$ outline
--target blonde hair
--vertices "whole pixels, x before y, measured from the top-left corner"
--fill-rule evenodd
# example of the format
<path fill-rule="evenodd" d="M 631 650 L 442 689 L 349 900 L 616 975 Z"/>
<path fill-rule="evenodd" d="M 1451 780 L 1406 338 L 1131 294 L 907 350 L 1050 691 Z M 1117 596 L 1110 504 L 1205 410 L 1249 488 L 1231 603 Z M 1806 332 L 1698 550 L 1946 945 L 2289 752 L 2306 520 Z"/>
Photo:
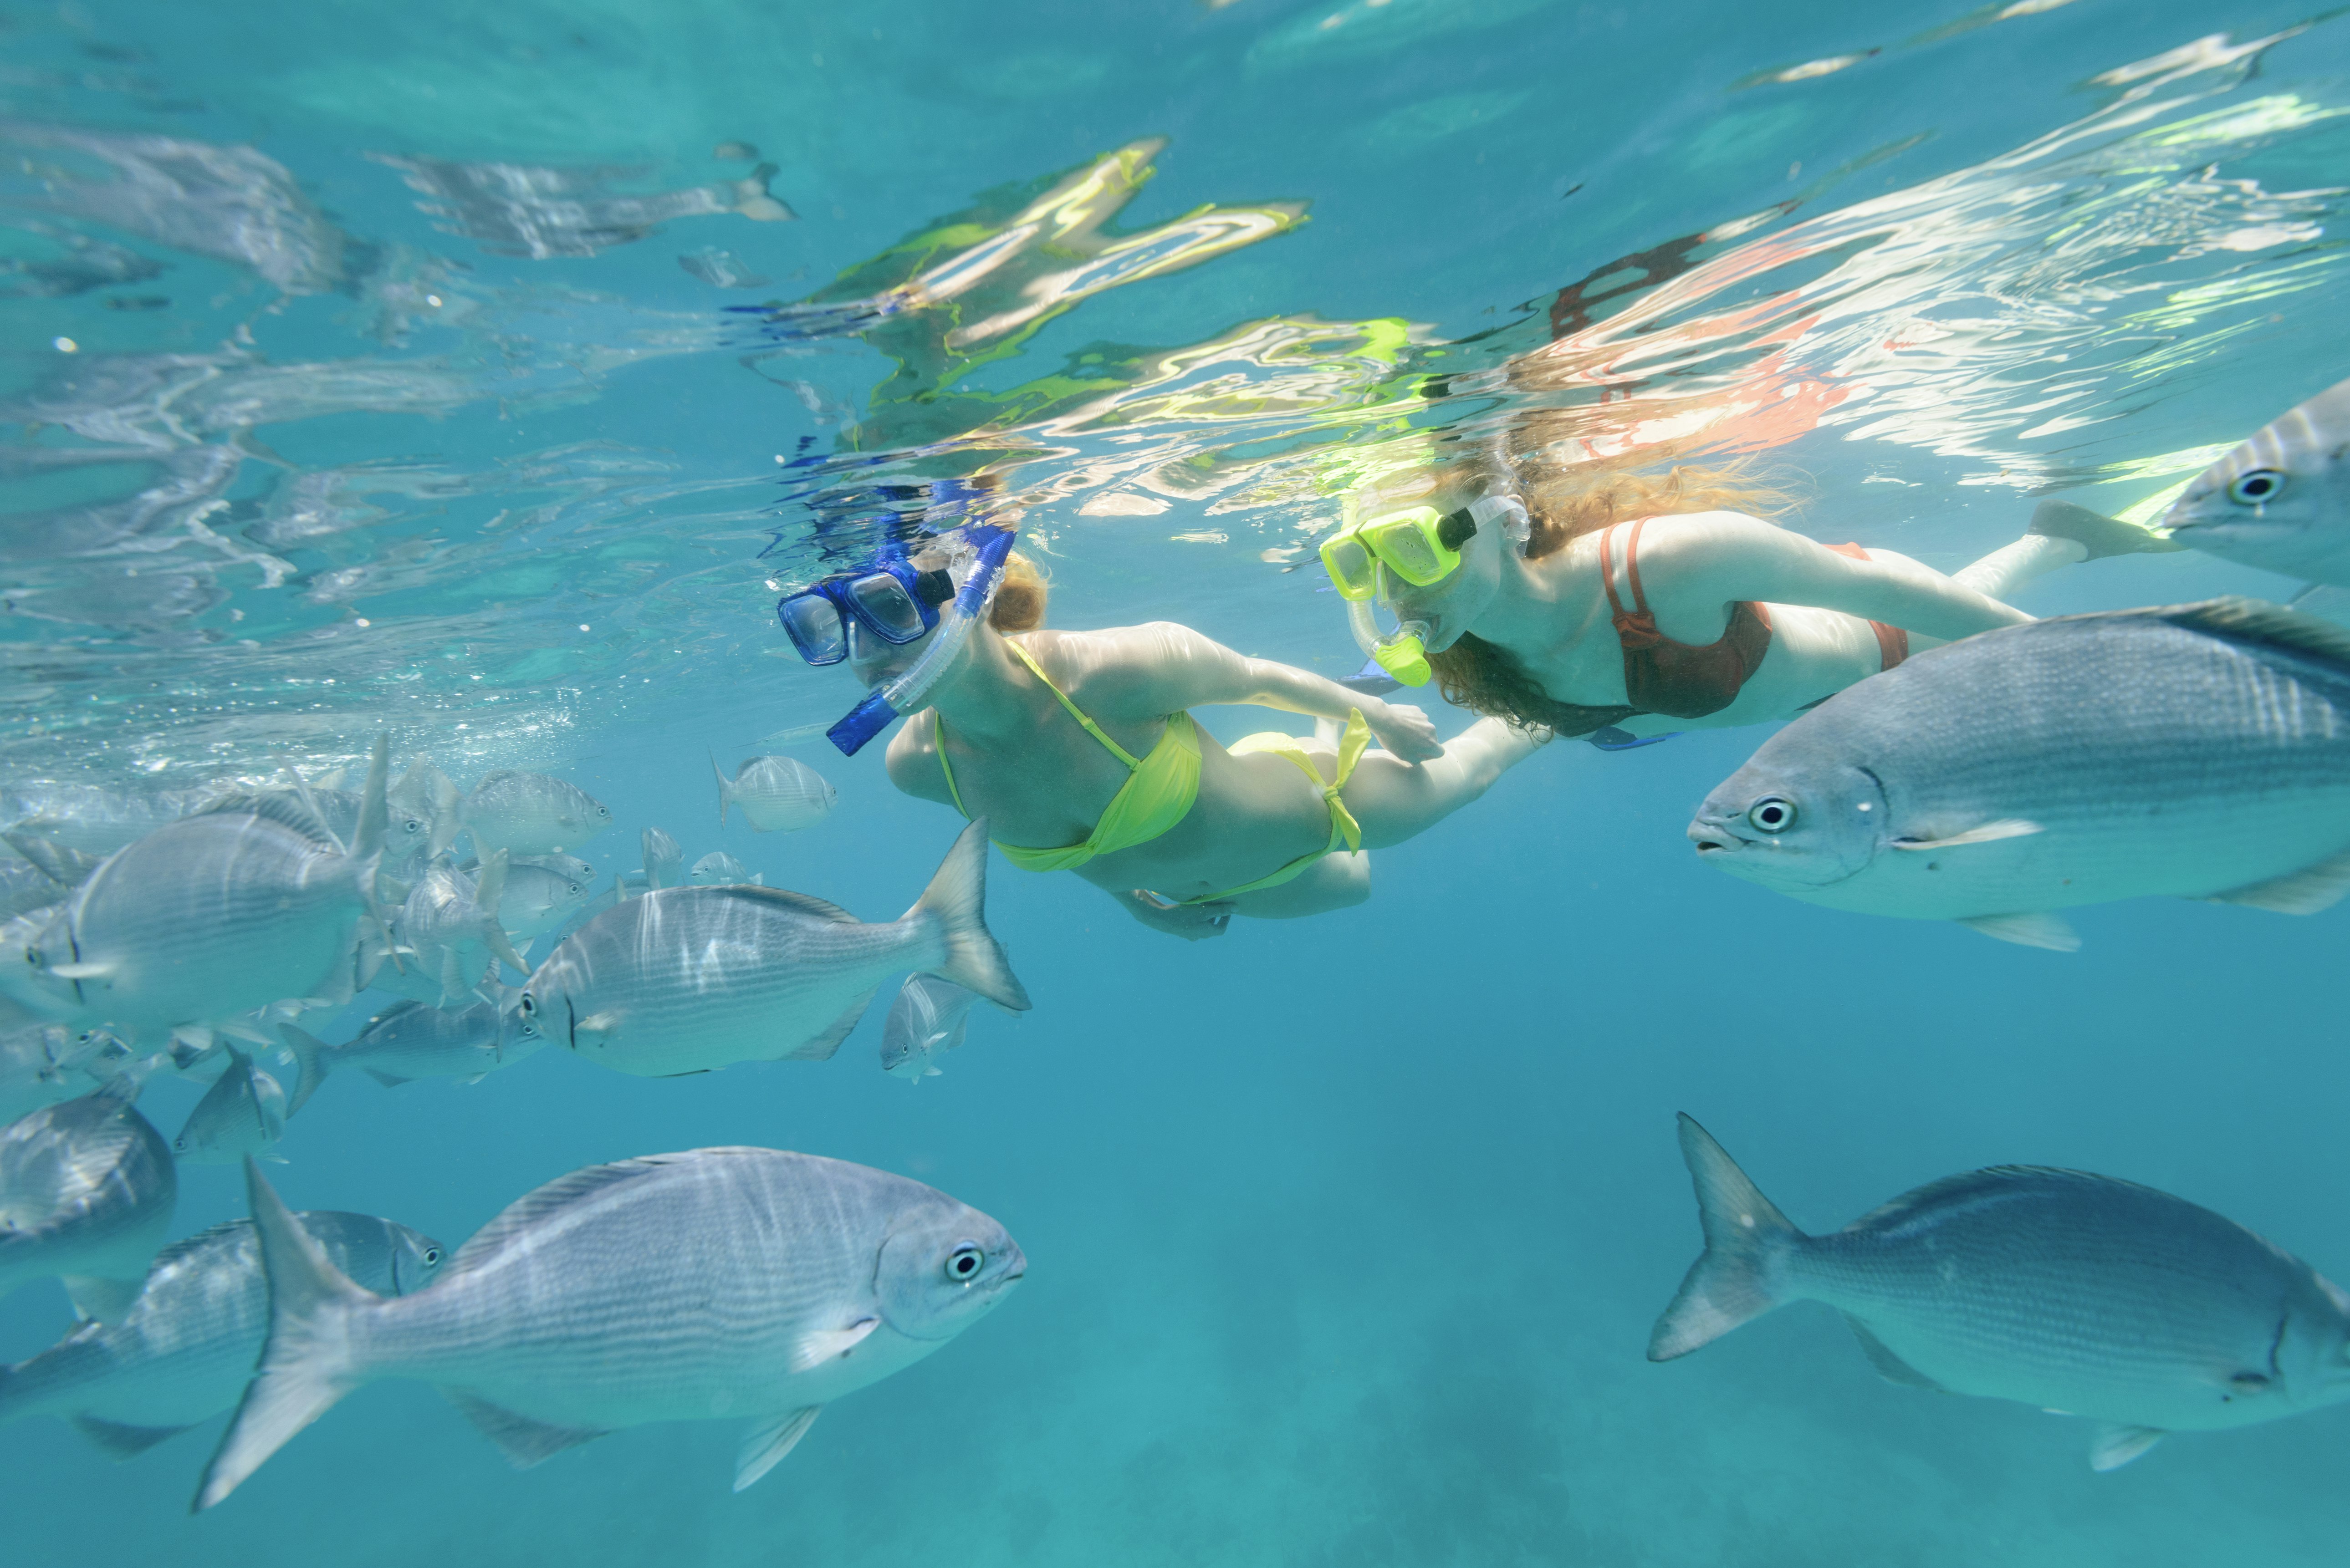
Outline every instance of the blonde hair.
<path fill-rule="evenodd" d="M 1044 623 L 1049 591 L 1049 579 L 1031 557 L 1015 550 L 1008 555 L 1000 572 L 998 582 L 988 617 L 989 625 L 1002 634 L 1034 630 Z"/>

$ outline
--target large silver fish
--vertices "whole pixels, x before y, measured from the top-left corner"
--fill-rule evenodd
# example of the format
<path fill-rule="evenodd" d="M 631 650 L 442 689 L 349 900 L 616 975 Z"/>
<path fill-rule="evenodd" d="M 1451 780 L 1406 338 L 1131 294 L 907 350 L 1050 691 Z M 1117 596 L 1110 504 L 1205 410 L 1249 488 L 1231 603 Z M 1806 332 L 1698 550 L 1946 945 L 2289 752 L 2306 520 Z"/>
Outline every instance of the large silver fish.
<path fill-rule="evenodd" d="M 2175 541 L 2234 562 L 2336 587 L 2350 587 L 2350 381 L 2344 381 L 2293 409 L 2220 458 L 2189 484 L 2160 519 Z"/>
<path fill-rule="evenodd" d="M 2091 1464 L 2103 1471 L 2129 1462 L 2170 1431 L 2253 1425 L 2350 1398 L 2350 1296 L 2294 1257 L 2221 1216 L 2147 1187 L 2078 1171 L 2002 1166 L 1941 1179 L 1895 1199 L 1836 1232 L 1814 1236 L 1796 1230 L 1691 1117 L 1679 1116 L 1681 1148 L 1695 1184 L 1706 1248 L 1655 1327 L 1648 1355 L 1658 1362 L 1683 1355 L 1788 1301 L 1815 1300 L 1844 1313 L 1873 1365 L 1892 1382 L 2016 1401 L 2105 1422 L 2092 1447 Z"/>
<path fill-rule="evenodd" d="M 738 1492 L 764 1475 L 799 1440 L 825 1405 L 927 1356 L 990 1310 L 1025 1272 L 1023 1252 L 995 1220 L 920 1183 L 843 1161 L 760 1148 L 710 1148 L 588 1168 L 556 1180 L 509 1207 L 459 1250 L 432 1288 L 393 1302 L 374 1297 L 338 1273 L 251 1164 L 246 1172 L 270 1283 L 272 1323 L 262 1364 L 198 1490 L 197 1509 L 215 1505 L 287 1439 L 359 1384 L 393 1376 L 434 1384 L 519 1467 L 619 1428 L 656 1421 L 746 1418 L 734 1483 Z"/>
<path fill-rule="evenodd" d="M 837 799 L 834 786 L 806 764 L 787 756 L 763 755 L 743 762 L 732 781 L 726 777 L 713 755 L 711 760 L 719 790 L 722 827 L 730 805 L 736 806 L 756 832 L 794 831 L 805 828 L 826 817 Z"/>
<path fill-rule="evenodd" d="M 610 826 L 610 810 L 571 784 L 546 775 L 502 770 L 484 776 L 463 803 L 463 823 L 473 832 L 477 854 L 484 859 L 500 847 L 516 856 L 542 856 L 574 850 Z"/>
<path fill-rule="evenodd" d="M 122 1079 L 98 1093 L 45 1107 L 0 1128 L 0 1296 L 37 1277 L 60 1277 L 79 1312 L 104 1321 L 120 1321 L 143 1283 L 149 1262 L 163 1241 L 177 1200 L 177 1176 L 172 1155 L 161 1136 L 131 1106 L 136 1086 Z"/>
<path fill-rule="evenodd" d="M 879 1054 L 882 1070 L 918 1084 L 925 1077 L 941 1075 L 934 1058 L 963 1043 L 971 1010 L 979 998 L 969 990 L 932 975 L 916 973 L 906 979 L 888 1014 Z"/>
<path fill-rule="evenodd" d="M 255 1066 L 250 1057 L 234 1046 L 224 1046 L 229 1064 L 196 1106 L 172 1146 L 180 1162 L 189 1164 L 234 1164 L 248 1155 L 261 1155 L 282 1138 L 287 1111 L 284 1091 L 273 1076 Z"/>
<path fill-rule="evenodd" d="M 402 1001 L 372 1018 L 355 1038 L 340 1045 L 329 1045 L 291 1024 L 282 1025 L 279 1032 L 298 1063 L 298 1076 L 287 1116 L 299 1111 L 333 1070 L 357 1067 L 388 1087 L 424 1077 L 451 1077 L 471 1084 L 498 1067 L 509 1065 L 544 1046 L 544 1037 L 519 1032 L 516 1016 L 501 1005 L 484 1002 L 462 1010 L 441 1010 L 415 1001 Z"/>
<path fill-rule="evenodd" d="M 49 1349 L 0 1371 L 0 1423 L 43 1413 L 63 1417 L 108 1453 L 124 1459 L 235 1406 L 261 1355 L 269 1321 L 267 1285 L 254 1223 L 244 1219 L 218 1225 L 163 1250 L 146 1274 L 143 1289 L 119 1324 L 84 1323 Z M 293 1216 L 341 1274 L 382 1297 L 412 1294 L 436 1278 L 444 1254 L 440 1243 L 401 1224 L 356 1213 L 314 1210 Z"/>
<path fill-rule="evenodd" d="M 2053 909 L 2154 894 L 2201 898 L 2306 915 L 2350 892 L 2350 633 L 2305 615 L 2241 599 L 2183 606 L 2061 618 L 1997 629 L 1926 652 L 1840 693 L 1781 730 L 1709 796 L 1688 831 L 1705 862 L 1803 900 L 1869 914 L 1960 921 L 1998 939 L 2070 951 L 2079 940 Z"/>
<path fill-rule="evenodd" d="M 852 1031 L 886 976 L 907 969 L 937 974 L 1016 1012 L 1030 1006 L 1026 994 L 983 919 L 987 844 L 983 819 L 964 830 L 918 902 L 897 922 L 867 924 L 833 905 L 803 894 L 760 888 L 687 888 L 652 891 L 607 910 L 563 941 L 531 978 L 520 998 L 521 1029 L 569 1046 L 583 1057 L 632 1075 L 664 1076 L 712 1069 L 746 1060 L 826 1059 Z"/>
<path fill-rule="evenodd" d="M 285 794 L 233 798 L 161 828 L 107 858 L 61 907 L 32 947 L 17 956 L 46 991 L 54 1015 L 68 1021 L 105 1022 L 139 1033 L 202 1026 L 288 998 L 345 999 L 364 976 L 354 967 L 361 921 L 375 907 L 375 878 L 383 826 L 383 746 L 379 741 L 359 837 L 347 850 L 297 799 Z"/>

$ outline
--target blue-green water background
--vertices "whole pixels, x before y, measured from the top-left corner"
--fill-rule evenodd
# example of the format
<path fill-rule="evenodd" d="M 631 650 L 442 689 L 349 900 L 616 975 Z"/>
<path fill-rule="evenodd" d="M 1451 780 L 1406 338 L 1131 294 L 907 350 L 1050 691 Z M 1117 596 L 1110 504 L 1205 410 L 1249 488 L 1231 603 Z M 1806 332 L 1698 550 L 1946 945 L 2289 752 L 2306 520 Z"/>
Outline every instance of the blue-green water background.
<path fill-rule="evenodd" d="M 1792 1309 L 1667 1367 L 1641 1352 L 1697 1241 L 1671 1113 L 1704 1119 L 1799 1224 L 1828 1227 L 1933 1176 L 2007 1160 L 2081 1167 L 2155 1184 L 2236 1217 L 2339 1278 L 2350 1273 L 2337 976 L 2344 919 L 2154 903 L 2086 910 L 2074 957 L 1805 908 L 1699 867 L 1680 835 L 1690 807 L 1760 737 L 1720 731 L 1618 756 L 1554 745 L 1440 831 L 1378 857 L 1367 907 L 1187 947 L 1146 932 L 1078 883 L 995 869 L 989 913 L 1038 1005 L 1017 1023 L 991 1014 L 918 1090 L 874 1069 L 879 1009 L 833 1062 L 639 1082 L 549 1052 L 471 1087 L 335 1082 L 289 1129 L 275 1179 L 296 1206 L 378 1211 L 454 1242 L 528 1188 L 589 1161 L 728 1142 L 808 1149 L 921 1177 L 1003 1220 L 1033 1261 L 1018 1296 L 935 1359 L 836 1407 L 769 1480 L 730 1497 L 731 1426 L 624 1432 L 519 1475 L 427 1388 L 377 1385 L 347 1399 L 211 1515 L 183 1511 L 217 1424 L 118 1467 L 46 1417 L 0 1429 L 10 1562 L 320 1563 L 1866 1564 L 2332 1563 L 2350 1523 L 2350 1411 L 2173 1441 L 2123 1472 L 2091 1475 L 2083 1423 L 1881 1383 L 1827 1312 Z M 1147 227 L 1208 203 L 1311 202 L 1294 232 L 1081 303 L 972 383 L 1013 388 L 1099 344 L 1181 346 L 1264 317 L 1405 317 L 1429 344 L 1471 338 L 1615 259 L 1802 196 L 1795 220 L 1980 171 L 2118 99 L 2094 78 L 2205 40 L 2211 57 L 2310 20 L 2293 5 L 2075 3 L 2053 9 L 1409 0 L 1135 6 L 301 5 L 76 5 L 0 18 L 8 120 L 256 147 L 369 255 L 345 283 L 279 292 L 237 264 L 44 206 L 40 151 L 8 170 L 9 254 L 52 257 L 73 231 L 167 264 L 128 286 L 0 300 L 15 452 L 109 443 L 26 410 L 119 356 L 232 354 L 235 369 L 361 360 L 447 375 L 414 410 L 374 398 L 178 428 L 148 408 L 152 449 L 232 448 L 224 536 L 264 515 L 289 472 L 398 462 L 473 482 L 388 493 L 278 582 L 207 544 L 180 600 L 9 618 L 8 774 L 171 784 L 286 757 L 346 759 L 382 723 L 464 782 L 497 764 L 556 771 L 608 802 L 620 826 L 586 853 L 625 865 L 646 823 L 875 919 L 910 903 L 958 824 L 805 734 L 779 743 L 838 784 L 832 818 L 792 837 L 717 827 L 704 749 L 737 757 L 848 706 L 849 680 L 776 656 L 768 531 L 807 536 L 774 481 L 775 455 L 831 451 L 889 365 L 852 338 L 759 360 L 722 306 L 804 294 L 986 190 L 1056 174 L 1141 137 L 1170 139 L 1122 224 Z M 2220 130 L 2196 154 L 2137 159 L 2100 189 L 2178 272 L 2134 305 L 2097 296 L 2129 248 L 2074 258 L 2065 219 L 2044 221 L 1971 314 L 2172 312 L 2072 346 L 2103 423 L 2064 437 L 2018 411 L 1999 442 L 1824 427 L 1767 454 L 1809 497 L 1797 525 L 1956 566 L 2017 533 L 2033 496 L 2106 479 L 2111 505 L 2159 487 L 2111 465 L 2235 437 L 2340 376 L 2346 315 L 2334 265 L 2350 26 L 2326 20 L 2188 82 L 2157 129 L 2289 97 L 2298 111 Z M 1245 650 L 1343 674 L 1357 661 L 1329 598 L 1262 557 L 1333 506 L 1297 492 L 1253 510 L 1095 516 L 1041 504 L 1060 626 L 1180 618 Z M 643 164 L 621 188 L 670 191 L 744 172 L 709 150 L 755 141 L 797 223 L 702 215 L 590 256 L 507 258 L 439 229 L 379 154 L 546 165 Z M 2019 597 L 2036 614 L 2292 587 L 2183 554 L 2098 563 Z M 2307 195 L 2291 244 L 2198 254 L 2176 192 L 2239 181 Z M 151 482 L 130 464 L 6 469 L 10 532 Z M 2048 356 L 2002 359 L 1996 323 L 1965 368 L 1976 412 L 2033 402 Z M 0 1355 L 30 1355 L 68 1322 L 46 1284 L 0 1302 Z M 243 1211 L 234 1171 L 185 1172 L 179 1233 Z M 393 262 L 470 317 L 383 326 Z M 723 246 L 775 285 L 722 295 L 675 261 Z M 162 1082 L 145 1103 L 168 1131 L 196 1095 Z M 1790 82 L 1751 78 L 1880 50 Z"/>

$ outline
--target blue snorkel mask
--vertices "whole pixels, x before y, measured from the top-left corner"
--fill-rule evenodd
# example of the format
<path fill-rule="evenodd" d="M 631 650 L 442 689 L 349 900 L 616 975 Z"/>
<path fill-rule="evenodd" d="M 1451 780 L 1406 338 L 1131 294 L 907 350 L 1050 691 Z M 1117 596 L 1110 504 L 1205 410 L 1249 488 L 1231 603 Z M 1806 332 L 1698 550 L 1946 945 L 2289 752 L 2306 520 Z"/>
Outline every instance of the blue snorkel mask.
<path fill-rule="evenodd" d="M 933 543 L 955 551 L 971 566 L 943 613 L 926 601 L 942 573 L 915 573 L 900 553 L 886 553 L 864 574 L 827 580 L 779 603 L 778 616 L 809 663 L 835 663 L 846 657 L 847 628 L 851 621 L 896 645 L 911 643 L 936 627 L 931 644 L 910 668 L 871 693 L 826 732 L 845 755 L 853 755 L 895 720 L 914 710 L 960 654 L 987 607 L 1003 566 L 1017 538 L 1013 527 L 973 522 Z M 838 629 L 839 651 L 819 660 L 809 650 L 828 651 L 825 616 L 807 601 L 819 600 Z M 790 611 L 800 605 L 812 642 L 795 628 Z M 915 627 L 896 596 L 900 592 L 910 604 Z"/>
<path fill-rule="evenodd" d="M 890 645 L 902 646 L 918 640 L 940 623 L 939 606 L 951 600 L 956 591 L 951 574 L 942 570 L 917 572 L 906 559 L 901 547 L 892 545 L 863 572 L 836 575 L 785 597 L 777 605 L 777 618 L 805 661 L 816 668 L 840 663 L 849 655 L 849 628 L 857 625 Z"/>

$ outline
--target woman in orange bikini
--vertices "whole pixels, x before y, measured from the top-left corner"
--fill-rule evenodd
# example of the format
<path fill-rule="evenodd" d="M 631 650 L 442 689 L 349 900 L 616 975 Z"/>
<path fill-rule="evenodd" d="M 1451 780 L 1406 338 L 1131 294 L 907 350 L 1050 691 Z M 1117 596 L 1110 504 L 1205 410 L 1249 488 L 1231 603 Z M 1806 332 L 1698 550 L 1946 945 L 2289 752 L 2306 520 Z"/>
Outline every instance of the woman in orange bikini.
<path fill-rule="evenodd" d="M 1348 532 L 1388 537 L 1396 563 L 1380 556 L 1367 568 L 1378 594 L 1402 620 L 1447 699 L 1487 715 L 1573 737 L 1614 726 L 1638 736 L 1787 719 L 1924 648 L 2031 618 L 2001 597 L 2055 566 L 2162 545 L 2146 532 L 2062 503 L 2043 504 L 2026 536 L 1950 576 L 1891 551 L 1822 544 L 1758 518 L 1780 498 L 1728 472 L 1681 466 L 1662 476 L 1576 470 L 1519 493 L 1505 471 L 1420 477 L 1417 491 L 1359 500 Z M 1425 544 L 1388 520 L 1419 514 Z M 1379 653 L 1391 669 L 1411 663 L 1393 652 L 1395 638 Z"/>

